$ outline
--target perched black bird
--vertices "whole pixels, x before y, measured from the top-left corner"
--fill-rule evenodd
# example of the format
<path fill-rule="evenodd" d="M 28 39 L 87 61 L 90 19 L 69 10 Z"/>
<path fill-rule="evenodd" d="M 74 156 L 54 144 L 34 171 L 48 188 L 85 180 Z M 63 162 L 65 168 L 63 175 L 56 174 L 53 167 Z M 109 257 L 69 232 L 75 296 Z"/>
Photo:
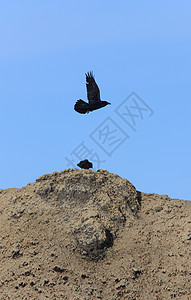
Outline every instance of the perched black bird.
<path fill-rule="evenodd" d="M 86 159 L 83 161 L 79 161 L 81 162 L 76 165 L 78 166 L 82 169 L 86 169 L 93 168 L 93 164 Z"/>
<path fill-rule="evenodd" d="M 101 101 L 100 96 L 100 91 L 98 85 L 97 85 L 92 72 L 88 72 L 86 75 L 86 83 L 87 93 L 88 103 L 80 99 L 75 103 L 74 107 L 75 111 L 76 111 L 82 114 L 89 113 L 89 112 L 103 107 L 112 103 L 110 103 L 106 101 Z"/>

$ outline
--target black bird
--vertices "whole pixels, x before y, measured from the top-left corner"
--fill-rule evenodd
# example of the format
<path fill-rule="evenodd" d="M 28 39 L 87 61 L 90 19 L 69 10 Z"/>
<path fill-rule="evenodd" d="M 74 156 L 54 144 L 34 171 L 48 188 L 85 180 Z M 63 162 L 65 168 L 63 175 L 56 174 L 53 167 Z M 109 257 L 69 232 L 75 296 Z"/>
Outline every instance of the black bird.
<path fill-rule="evenodd" d="M 82 114 L 89 113 L 89 112 L 103 107 L 112 103 L 110 103 L 106 101 L 101 101 L 100 96 L 100 91 L 98 85 L 97 85 L 92 72 L 88 72 L 86 75 L 86 83 L 87 93 L 88 103 L 80 99 L 75 103 L 74 107 L 75 111 Z"/>
<path fill-rule="evenodd" d="M 76 165 L 78 166 L 82 169 L 86 169 L 93 168 L 93 164 L 86 159 L 83 161 L 79 161 L 81 162 Z"/>

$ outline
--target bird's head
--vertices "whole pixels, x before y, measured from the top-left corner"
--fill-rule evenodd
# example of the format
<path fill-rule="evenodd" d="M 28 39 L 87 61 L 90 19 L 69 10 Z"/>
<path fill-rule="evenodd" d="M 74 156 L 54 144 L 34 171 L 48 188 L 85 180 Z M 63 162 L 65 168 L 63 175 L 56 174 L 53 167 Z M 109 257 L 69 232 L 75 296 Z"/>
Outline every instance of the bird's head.
<path fill-rule="evenodd" d="M 105 105 L 110 105 L 112 104 L 106 101 L 102 101 L 102 107 L 107 106 Z"/>

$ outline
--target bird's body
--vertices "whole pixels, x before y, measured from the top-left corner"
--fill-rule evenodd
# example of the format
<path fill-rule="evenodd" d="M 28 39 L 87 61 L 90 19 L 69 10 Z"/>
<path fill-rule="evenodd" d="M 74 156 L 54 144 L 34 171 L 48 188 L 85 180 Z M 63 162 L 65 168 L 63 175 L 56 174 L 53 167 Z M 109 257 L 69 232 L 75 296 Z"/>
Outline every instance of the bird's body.
<path fill-rule="evenodd" d="M 92 72 L 88 72 L 86 75 L 86 83 L 87 93 L 88 103 L 80 99 L 75 103 L 74 108 L 76 112 L 83 114 L 88 113 L 91 111 L 96 110 L 105 106 L 112 103 L 110 103 L 106 101 L 101 101 L 100 96 L 100 91 L 98 86 L 95 80 Z"/>
<path fill-rule="evenodd" d="M 79 161 L 81 162 L 76 165 L 78 166 L 82 169 L 86 169 L 93 168 L 93 164 L 86 159 L 83 161 Z"/>

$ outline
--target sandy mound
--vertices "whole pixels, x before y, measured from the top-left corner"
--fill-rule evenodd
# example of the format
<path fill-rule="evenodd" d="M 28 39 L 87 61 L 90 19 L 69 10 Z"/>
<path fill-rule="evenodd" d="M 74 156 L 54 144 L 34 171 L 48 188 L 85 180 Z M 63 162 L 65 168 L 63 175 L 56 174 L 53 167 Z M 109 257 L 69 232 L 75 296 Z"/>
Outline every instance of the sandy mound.
<path fill-rule="evenodd" d="M 0 299 L 173 299 L 191 299 L 190 285 L 191 271 L 191 202 L 172 199 L 165 195 L 147 194 L 137 192 L 134 186 L 128 181 L 106 171 L 97 171 L 69 169 L 62 172 L 43 176 L 21 189 L 14 189 L 0 190 Z"/>

